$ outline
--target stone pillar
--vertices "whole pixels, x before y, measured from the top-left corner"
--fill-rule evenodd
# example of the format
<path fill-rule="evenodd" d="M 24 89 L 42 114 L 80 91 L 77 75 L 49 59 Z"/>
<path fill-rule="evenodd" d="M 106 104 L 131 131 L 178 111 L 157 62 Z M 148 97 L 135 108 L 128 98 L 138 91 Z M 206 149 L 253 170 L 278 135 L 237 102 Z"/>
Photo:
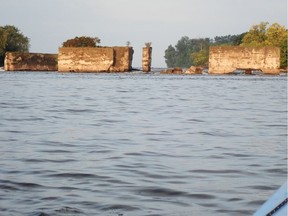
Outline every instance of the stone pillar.
<path fill-rule="evenodd" d="M 150 47 L 145 47 L 143 48 L 142 57 L 142 68 L 143 72 L 150 72 L 151 70 L 152 53 L 152 47 L 148 46 Z"/>

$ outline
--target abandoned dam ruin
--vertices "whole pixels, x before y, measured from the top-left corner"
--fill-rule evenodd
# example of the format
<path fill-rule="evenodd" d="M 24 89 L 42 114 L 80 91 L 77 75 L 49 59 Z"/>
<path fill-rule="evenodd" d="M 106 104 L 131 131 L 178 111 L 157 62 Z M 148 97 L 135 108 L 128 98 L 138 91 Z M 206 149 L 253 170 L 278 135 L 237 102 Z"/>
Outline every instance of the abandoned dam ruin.
<path fill-rule="evenodd" d="M 48 71 L 71 72 L 128 72 L 132 70 L 132 66 L 133 54 L 134 52 L 132 47 L 101 47 L 93 48 L 83 47 L 79 48 L 71 47 L 67 47 L 63 48 L 59 48 L 58 54 L 31 53 L 19 52 L 7 52 L 5 56 L 4 69 L 6 71 Z"/>
<path fill-rule="evenodd" d="M 231 46 L 211 46 L 209 54 L 209 74 L 226 74 L 231 73 L 236 70 L 241 70 L 248 71 L 257 70 L 261 71 L 265 74 L 280 74 L 280 47 L 253 47 Z"/>
<path fill-rule="evenodd" d="M 5 61 L 4 69 L 7 71 L 48 71 L 71 72 L 127 72 L 132 71 L 132 64 L 134 51 L 132 47 L 124 47 L 60 47 L 57 54 L 32 53 L 14 52 L 6 52 Z M 142 64 L 144 72 L 151 72 L 152 47 L 144 47 L 142 55 Z"/>
<path fill-rule="evenodd" d="M 7 71 L 48 71 L 71 72 L 127 72 L 132 71 L 132 64 L 134 51 L 132 47 L 126 46 L 124 47 L 65 47 L 59 48 L 58 54 L 29 53 L 17 52 L 7 52 L 5 56 L 4 69 Z M 231 46 L 211 46 L 209 54 L 209 67 L 208 74 L 232 74 L 240 70 L 245 71 L 245 74 L 253 74 L 252 71 L 260 71 L 264 74 L 278 75 L 280 72 L 280 48 L 276 47 L 253 47 Z M 203 67 L 197 67 L 193 66 L 186 70 L 178 67 L 177 68 L 164 70 L 160 73 L 167 74 L 202 74 L 205 69 L 207 74 L 207 68 Z M 142 49 L 142 72 L 151 72 L 152 51 L 152 47 L 147 46 Z"/>

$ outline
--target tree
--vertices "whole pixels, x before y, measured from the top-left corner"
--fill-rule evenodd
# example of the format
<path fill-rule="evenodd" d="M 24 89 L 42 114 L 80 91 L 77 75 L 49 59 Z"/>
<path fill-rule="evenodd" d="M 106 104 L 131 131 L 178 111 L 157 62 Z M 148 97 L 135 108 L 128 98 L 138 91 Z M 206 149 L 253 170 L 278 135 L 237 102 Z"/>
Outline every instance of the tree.
<path fill-rule="evenodd" d="M 250 29 L 249 31 L 244 37 L 242 41 L 242 46 L 264 46 L 266 42 L 267 37 L 266 33 L 267 29 L 267 26 L 270 24 L 267 22 L 261 22 L 261 23 L 257 25 L 253 25 Z"/>
<path fill-rule="evenodd" d="M 244 32 L 244 33 L 236 35 L 234 35 L 231 37 L 232 43 L 232 45 L 237 46 L 239 46 L 242 42 L 243 39 L 247 33 L 248 32 Z"/>
<path fill-rule="evenodd" d="M 232 45 L 236 46 L 241 44 L 242 42 L 243 37 L 246 35 L 246 32 L 241 34 L 235 35 L 218 36 L 214 37 L 214 40 L 213 40 L 211 45 Z"/>
<path fill-rule="evenodd" d="M 283 26 L 282 26 L 277 23 L 272 24 L 270 27 L 268 27 L 269 23 L 267 22 L 261 22 L 260 24 L 252 26 L 252 27 L 248 33 L 243 38 L 241 46 L 275 46 L 280 47 L 280 67 L 284 68 L 287 67 L 287 41 L 288 33 L 287 29 Z"/>
<path fill-rule="evenodd" d="M 30 47 L 29 38 L 23 35 L 23 34 L 19 29 L 14 26 L 9 25 L 3 26 L 5 27 L 0 26 L 0 65 L 4 66 L 5 53 L 8 52 L 20 51 L 23 52 L 28 52 Z"/>
<path fill-rule="evenodd" d="M 204 49 L 198 52 L 195 52 L 191 54 L 191 58 L 193 59 L 193 65 L 198 66 L 208 66 L 209 58 L 209 49 Z"/>
<path fill-rule="evenodd" d="M 176 67 L 187 67 L 187 68 L 191 66 L 192 65 L 192 61 L 190 57 L 193 49 L 193 42 L 188 38 L 190 37 L 184 36 L 178 42 L 175 47 L 176 47 L 177 55 L 175 56 L 177 56 L 175 64 Z"/>
<path fill-rule="evenodd" d="M 278 46 L 286 40 L 287 42 L 287 31 L 284 26 L 279 25 L 278 23 L 274 23 L 267 29 L 266 34 L 266 42 L 265 40 L 266 45 L 271 46 Z"/>
<path fill-rule="evenodd" d="M 208 53 L 210 40 L 209 38 L 205 38 L 191 39 L 189 37 L 185 36 L 184 35 L 177 43 L 174 48 L 171 44 L 165 51 L 165 60 L 168 67 L 185 67 L 187 68 L 194 64 L 194 57 L 198 58 L 199 56 L 199 59 L 201 55 L 205 55 L 205 58 L 208 63 Z M 199 52 L 202 51 L 199 55 L 200 56 L 192 55 L 191 54 Z M 201 62 L 197 62 L 198 65 Z"/>
<path fill-rule="evenodd" d="M 96 47 L 98 42 L 99 43 L 100 43 L 100 39 L 97 37 L 93 38 L 93 37 L 80 36 L 82 37 L 76 37 L 73 39 L 68 39 L 67 41 L 63 42 L 62 46 L 65 47 Z"/>
<path fill-rule="evenodd" d="M 194 40 L 194 44 L 195 42 L 194 49 L 191 55 L 192 65 L 197 66 L 207 66 L 209 61 L 209 53 L 210 39 L 208 38 L 202 38 Z"/>
<path fill-rule="evenodd" d="M 164 56 L 167 67 L 175 67 L 176 63 L 176 59 L 177 55 L 175 48 L 171 45 L 169 45 L 167 49 L 165 51 L 165 56 Z"/>
<path fill-rule="evenodd" d="M 288 52 L 287 48 L 288 50 L 287 46 L 288 40 L 287 42 L 288 34 L 286 30 L 286 32 L 287 36 L 285 40 L 283 40 L 280 46 L 280 67 L 283 68 L 287 68 L 288 55 L 287 50 Z"/>
<path fill-rule="evenodd" d="M 280 47 L 280 67 L 284 68 L 287 67 L 287 61 L 288 57 L 287 52 L 287 45 L 288 41 L 287 40 L 288 36 L 288 32 L 286 28 L 285 30 L 285 27 L 278 24 L 279 23 L 274 23 L 267 29 L 266 33 L 267 37 L 266 41 L 266 45 L 271 46 L 276 46 Z"/>
<path fill-rule="evenodd" d="M 97 44 L 100 44 L 101 42 L 100 38 L 96 37 L 94 38 L 95 46 L 96 48 Z"/>

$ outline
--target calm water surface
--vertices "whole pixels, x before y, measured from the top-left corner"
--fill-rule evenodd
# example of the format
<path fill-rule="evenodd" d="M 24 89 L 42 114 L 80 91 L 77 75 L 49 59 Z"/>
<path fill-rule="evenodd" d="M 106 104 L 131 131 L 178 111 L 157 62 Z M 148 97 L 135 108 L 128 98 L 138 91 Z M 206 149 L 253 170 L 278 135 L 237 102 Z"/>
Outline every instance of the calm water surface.
<path fill-rule="evenodd" d="M 60 216 L 73 215 L 80 216 L 93 215 L 116 216 L 168 216 L 213 215 L 219 216 L 238 215 L 251 215 L 287 178 L 287 77 L 279 76 L 183 76 L 152 74 L 81 74 L 37 73 L 20 72 L 14 73 L 0 72 L 0 216 L 44 216 L 53 215 Z"/>

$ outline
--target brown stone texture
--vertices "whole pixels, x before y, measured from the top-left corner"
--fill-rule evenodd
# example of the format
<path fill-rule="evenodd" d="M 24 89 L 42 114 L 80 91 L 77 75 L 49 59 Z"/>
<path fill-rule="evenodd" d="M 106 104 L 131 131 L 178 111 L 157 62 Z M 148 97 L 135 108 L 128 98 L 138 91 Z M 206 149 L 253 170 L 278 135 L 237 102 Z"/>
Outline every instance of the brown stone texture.
<path fill-rule="evenodd" d="M 179 67 L 174 67 L 176 68 L 168 68 L 166 71 L 165 69 L 160 72 L 162 74 L 183 74 L 183 69 Z"/>
<path fill-rule="evenodd" d="M 144 47 L 142 53 L 142 68 L 143 72 L 150 72 L 151 70 L 152 54 L 152 47 Z"/>
<path fill-rule="evenodd" d="M 169 69 L 166 70 L 166 73 L 169 74 L 173 74 L 174 73 L 174 69 L 169 68 Z"/>
<path fill-rule="evenodd" d="M 179 67 L 175 67 L 173 71 L 173 74 L 182 74 L 183 73 L 183 69 Z"/>
<path fill-rule="evenodd" d="M 134 51 L 133 51 L 132 47 L 113 47 L 114 51 L 114 63 L 112 67 L 110 68 L 110 72 L 120 72 L 131 71 L 132 67 L 133 55 Z"/>
<path fill-rule="evenodd" d="M 57 71 L 57 63 L 58 55 L 56 54 L 31 53 L 15 52 L 7 52 L 5 56 L 4 69 L 7 71 Z"/>
<path fill-rule="evenodd" d="M 280 48 L 276 47 L 253 47 L 231 46 L 211 46 L 209 54 L 209 74 L 223 74 L 230 73 L 238 69 L 245 70 L 261 70 L 265 74 L 279 74 L 280 69 Z"/>
<path fill-rule="evenodd" d="M 202 67 L 191 66 L 191 67 L 186 70 L 185 73 L 186 74 L 202 74 L 202 72 L 204 68 Z"/>
<path fill-rule="evenodd" d="M 67 47 L 59 48 L 58 57 L 58 71 L 63 72 L 101 72 L 101 71 L 105 72 L 109 71 L 110 67 L 114 64 L 114 52 L 113 48 L 81 48 Z"/>
<path fill-rule="evenodd" d="M 131 71 L 132 60 L 133 56 L 133 51 L 132 47 L 108 47 L 86 48 L 63 47 L 59 48 L 58 61 L 58 71 L 63 72 L 118 72 Z"/>

